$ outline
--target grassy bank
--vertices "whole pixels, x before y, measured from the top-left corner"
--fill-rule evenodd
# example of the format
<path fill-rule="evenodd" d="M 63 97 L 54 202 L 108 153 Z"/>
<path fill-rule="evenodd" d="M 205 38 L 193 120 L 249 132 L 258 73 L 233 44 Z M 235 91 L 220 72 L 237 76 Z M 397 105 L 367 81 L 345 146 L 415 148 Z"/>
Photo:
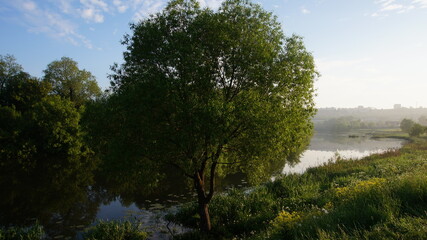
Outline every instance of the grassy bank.
<path fill-rule="evenodd" d="M 427 143 L 425 139 L 418 139 L 397 150 L 391 150 L 382 154 L 373 155 L 360 160 L 344 160 L 339 158 L 337 162 L 310 169 L 302 175 L 289 175 L 280 177 L 273 182 L 269 182 L 249 191 L 241 190 L 233 190 L 215 197 L 210 205 L 211 214 L 214 232 L 208 237 L 196 231 L 181 235 L 176 239 L 333 239 L 427 239 Z M 179 213 L 168 218 L 189 227 L 197 228 L 196 204 L 190 203 L 183 207 Z"/>

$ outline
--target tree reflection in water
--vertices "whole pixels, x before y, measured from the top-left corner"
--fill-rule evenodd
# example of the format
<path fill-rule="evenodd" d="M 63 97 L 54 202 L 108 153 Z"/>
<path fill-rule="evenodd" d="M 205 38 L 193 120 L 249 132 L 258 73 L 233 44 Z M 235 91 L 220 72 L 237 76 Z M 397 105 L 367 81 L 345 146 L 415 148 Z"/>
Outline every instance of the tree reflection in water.
<path fill-rule="evenodd" d="M 103 192 L 89 186 L 93 183 L 92 164 L 83 164 L 77 165 L 73 168 L 60 167 L 61 160 L 58 164 L 54 166 L 44 166 L 47 168 L 44 172 L 37 168 L 32 171 L 24 171 L 18 170 L 8 173 L 3 173 L 0 179 L 0 219 L 0 225 L 6 226 L 11 225 L 15 225 L 22 226 L 34 224 L 36 221 L 44 226 L 46 233 L 51 237 L 61 235 L 75 238 L 77 232 L 94 221 L 99 205 L 103 198 Z"/>
<path fill-rule="evenodd" d="M 33 224 L 37 221 L 43 226 L 49 237 L 56 237 L 60 236 L 76 238 L 82 230 L 95 222 L 99 208 L 101 204 L 107 205 L 111 202 L 118 199 L 122 206 L 129 206 L 134 203 L 138 208 L 155 212 L 162 209 L 186 202 L 195 200 L 191 182 L 173 169 L 165 168 L 165 178 L 154 188 L 147 189 L 143 181 L 138 181 L 138 178 L 122 178 L 120 182 L 114 177 L 109 176 L 125 174 L 122 169 L 107 169 L 94 171 L 94 165 L 90 161 L 73 167 L 43 166 L 50 169 L 43 171 L 38 167 L 33 171 L 17 171 L 1 175 L 0 180 L 0 225 L 7 226 L 11 225 L 26 226 Z M 225 177 L 218 177 L 217 191 L 221 191 L 231 186 L 238 187 L 249 186 L 250 177 L 237 171 L 230 173 Z M 279 171 L 283 166 L 274 166 L 265 173 L 266 178 Z M 155 211 L 153 206 L 157 206 Z"/>

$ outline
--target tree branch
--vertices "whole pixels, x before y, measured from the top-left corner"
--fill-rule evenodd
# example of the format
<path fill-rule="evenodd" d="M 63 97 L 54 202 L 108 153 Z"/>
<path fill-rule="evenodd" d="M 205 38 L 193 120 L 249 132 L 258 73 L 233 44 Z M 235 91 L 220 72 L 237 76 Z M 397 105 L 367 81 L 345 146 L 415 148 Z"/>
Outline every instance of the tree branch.
<path fill-rule="evenodd" d="M 191 179 L 195 179 L 195 177 L 189 174 L 177 164 L 172 162 L 169 162 L 167 163 L 181 171 L 185 176 L 190 178 Z"/>

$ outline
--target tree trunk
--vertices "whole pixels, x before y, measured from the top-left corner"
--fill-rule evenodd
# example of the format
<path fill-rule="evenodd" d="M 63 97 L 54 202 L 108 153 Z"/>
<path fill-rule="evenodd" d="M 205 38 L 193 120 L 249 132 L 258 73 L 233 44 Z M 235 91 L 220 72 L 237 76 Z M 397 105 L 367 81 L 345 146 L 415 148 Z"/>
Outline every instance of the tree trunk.
<path fill-rule="evenodd" d="M 209 214 L 208 205 L 207 203 L 200 203 L 199 201 L 199 208 L 200 222 L 200 226 L 201 230 L 205 232 L 209 232 L 211 229 L 211 225 L 210 218 Z"/>
<path fill-rule="evenodd" d="M 210 200 L 210 199 L 206 194 L 204 185 L 203 176 L 196 174 L 195 185 L 198 197 L 198 211 L 200 218 L 200 227 L 201 231 L 208 232 L 211 230 L 211 225 L 209 212 L 208 208 L 208 204 Z"/>

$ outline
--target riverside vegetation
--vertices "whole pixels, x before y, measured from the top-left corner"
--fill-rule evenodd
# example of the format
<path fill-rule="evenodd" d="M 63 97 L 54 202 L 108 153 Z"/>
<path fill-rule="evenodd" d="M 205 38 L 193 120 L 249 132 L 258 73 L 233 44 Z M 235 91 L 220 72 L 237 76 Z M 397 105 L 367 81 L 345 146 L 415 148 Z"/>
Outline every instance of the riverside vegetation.
<path fill-rule="evenodd" d="M 304 174 L 283 175 L 251 189 L 233 189 L 213 197 L 211 205 L 213 231 L 207 234 L 197 230 L 174 236 L 174 239 L 412 239 L 427 239 L 427 145 L 427 138 L 411 138 L 409 142 L 400 149 L 393 149 L 381 154 L 375 154 L 359 160 L 343 159 L 337 156 L 335 160 L 321 166 L 308 169 Z M 88 229 L 84 235 L 85 239 L 145 239 L 150 235 L 138 229 L 138 224 L 129 222 L 101 222 Z M 198 229 L 197 202 L 183 204 L 178 213 L 166 215 L 167 220 L 181 224 L 192 229 Z M 23 229 L 0 229 L 0 239 L 11 239 L 6 236 L 23 236 L 18 239 L 42 239 L 43 233 L 42 228 L 36 227 Z"/>
<path fill-rule="evenodd" d="M 310 169 L 303 174 L 297 174 L 282 176 L 250 190 L 235 189 L 214 197 L 210 206 L 214 233 L 208 236 L 196 231 L 179 236 L 174 239 L 338 239 L 427 239 L 427 143 L 425 138 L 412 138 L 411 142 L 400 149 L 390 150 L 381 154 L 375 154 L 359 160 L 347 160 L 337 157 L 336 161 Z M 187 203 L 177 214 L 168 216 L 168 220 L 180 223 L 191 228 L 197 228 L 196 206 L 192 203 Z"/>

